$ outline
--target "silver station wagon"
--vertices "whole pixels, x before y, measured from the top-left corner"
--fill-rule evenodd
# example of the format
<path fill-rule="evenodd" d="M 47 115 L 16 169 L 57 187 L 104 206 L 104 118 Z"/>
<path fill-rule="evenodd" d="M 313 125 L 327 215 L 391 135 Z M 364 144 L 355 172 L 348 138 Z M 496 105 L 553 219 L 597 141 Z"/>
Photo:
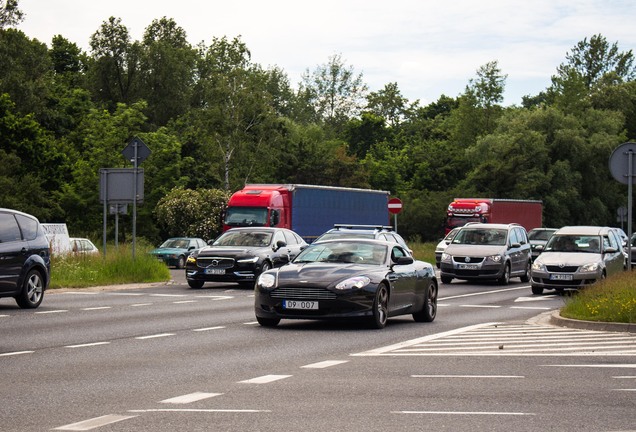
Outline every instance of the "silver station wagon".
<path fill-rule="evenodd" d="M 531 276 L 531 285 L 533 294 L 542 294 L 544 289 L 552 289 L 559 292 L 568 289 L 578 289 L 594 283 L 599 280 L 624 270 L 626 266 L 626 259 L 623 253 L 621 241 L 613 230 L 608 227 L 592 226 L 569 226 L 559 229 L 554 233 L 532 265 Z"/>

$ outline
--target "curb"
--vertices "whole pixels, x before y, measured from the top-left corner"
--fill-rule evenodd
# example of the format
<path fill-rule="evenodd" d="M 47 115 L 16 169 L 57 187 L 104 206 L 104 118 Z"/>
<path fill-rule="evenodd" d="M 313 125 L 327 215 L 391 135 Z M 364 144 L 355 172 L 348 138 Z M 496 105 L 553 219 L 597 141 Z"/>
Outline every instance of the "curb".
<path fill-rule="evenodd" d="M 636 324 L 632 323 L 618 323 L 608 322 L 588 321 L 565 318 L 560 316 L 560 310 L 556 310 L 540 315 L 536 322 L 541 323 L 570 328 L 601 331 L 621 332 L 636 333 Z"/>
<path fill-rule="evenodd" d="M 56 288 L 54 289 L 50 288 L 46 290 L 46 294 L 51 294 L 80 291 L 87 292 L 115 291 L 129 289 L 152 288 L 169 286 L 174 284 L 173 280 L 162 282 L 140 283 L 125 284 L 102 286 L 97 286 L 81 288 Z"/>

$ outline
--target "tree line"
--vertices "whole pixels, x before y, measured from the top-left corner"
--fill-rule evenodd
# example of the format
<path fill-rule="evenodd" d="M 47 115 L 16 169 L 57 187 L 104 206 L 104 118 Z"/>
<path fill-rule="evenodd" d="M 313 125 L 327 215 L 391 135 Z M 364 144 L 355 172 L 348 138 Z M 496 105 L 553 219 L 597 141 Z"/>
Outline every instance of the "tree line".
<path fill-rule="evenodd" d="M 138 207 L 137 233 L 154 243 L 170 235 L 199 235 L 210 239 L 218 233 L 224 199 L 247 183 L 296 183 L 381 189 L 403 199 L 403 210 L 399 216 L 399 232 L 407 238 L 428 241 L 440 238 L 446 209 L 452 198 L 470 196 L 543 200 L 545 225 L 555 227 L 573 224 L 617 225 L 616 210 L 626 204 L 626 187 L 610 177 L 608 157 L 618 145 L 636 137 L 636 72 L 632 50 L 624 51 L 598 33 L 575 44 L 556 68 L 549 87 L 536 95 L 525 95 L 519 105 L 502 107 L 506 77 L 495 60 L 479 67 L 459 96 L 442 95 L 428 106 L 405 98 L 395 82 L 370 92 L 363 76 L 338 53 L 302 75 L 301 82 L 293 86 L 284 70 L 277 67 L 265 68 L 251 60 L 251 52 L 241 38 L 213 37 L 210 43 L 189 44 L 185 30 L 169 17 L 154 20 L 146 29 L 141 40 L 133 40 L 121 18 L 110 17 L 91 35 L 88 53 L 59 34 L 47 44 L 30 37 L 14 27 L 24 19 L 17 0 L 0 0 L 0 205 L 31 213 L 45 222 L 66 222 L 72 234 L 101 238 L 103 208 L 99 201 L 99 168 L 131 168 L 120 152 L 134 135 L 142 139 L 153 152 L 143 164 L 145 180 L 144 204 Z M 131 220 L 123 216 L 120 231 L 125 236 Z"/>

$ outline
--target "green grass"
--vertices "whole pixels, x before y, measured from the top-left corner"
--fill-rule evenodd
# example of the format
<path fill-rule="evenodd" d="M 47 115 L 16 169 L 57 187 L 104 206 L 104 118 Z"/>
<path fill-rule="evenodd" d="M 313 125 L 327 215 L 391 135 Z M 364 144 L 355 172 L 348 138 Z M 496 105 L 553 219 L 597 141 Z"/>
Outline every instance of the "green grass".
<path fill-rule="evenodd" d="M 628 271 L 606 279 L 573 294 L 566 302 L 560 313 L 562 317 L 590 321 L 629 323 L 636 323 L 636 276 L 633 271 Z"/>
<path fill-rule="evenodd" d="M 434 253 L 437 242 L 433 243 L 427 242 L 428 243 L 414 242 L 408 242 L 409 247 L 413 250 L 413 254 L 416 259 L 427 262 L 435 266 L 435 253 Z"/>
<path fill-rule="evenodd" d="M 132 283 L 142 283 L 166 281 L 170 279 L 170 273 L 166 265 L 148 254 L 150 247 L 136 247 L 134 261 L 132 257 L 132 249 L 130 244 L 120 245 L 117 250 L 113 245 L 107 246 L 106 260 L 102 255 L 79 255 L 53 256 L 51 262 L 51 280 L 50 289 L 65 288 L 81 288 Z"/>

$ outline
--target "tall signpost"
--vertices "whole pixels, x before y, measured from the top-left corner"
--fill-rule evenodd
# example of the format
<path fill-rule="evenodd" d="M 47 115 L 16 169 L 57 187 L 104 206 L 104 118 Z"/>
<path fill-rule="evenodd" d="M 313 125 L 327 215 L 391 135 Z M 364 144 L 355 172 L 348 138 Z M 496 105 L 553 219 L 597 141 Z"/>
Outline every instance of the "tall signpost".
<path fill-rule="evenodd" d="M 394 215 L 394 228 L 397 233 L 397 214 L 401 212 L 402 208 L 402 203 L 400 199 L 398 198 L 391 198 L 388 202 L 388 212 Z"/>
<path fill-rule="evenodd" d="M 631 241 L 633 233 L 632 226 L 633 215 L 632 196 L 632 187 L 635 178 L 634 171 L 634 162 L 633 158 L 636 153 L 636 143 L 627 142 L 622 144 L 614 150 L 609 159 L 609 167 L 612 175 L 617 181 L 628 185 L 627 225 L 628 233 L 628 267 L 631 271 L 631 260 L 632 254 L 631 249 Z"/>
<path fill-rule="evenodd" d="M 137 185 L 138 165 L 146 159 L 150 155 L 151 151 L 142 140 L 135 136 L 122 151 L 122 155 L 129 161 L 133 163 L 133 216 L 132 235 L 133 239 L 132 248 L 132 257 L 135 258 L 136 238 L 136 229 L 137 207 L 138 196 Z"/>

